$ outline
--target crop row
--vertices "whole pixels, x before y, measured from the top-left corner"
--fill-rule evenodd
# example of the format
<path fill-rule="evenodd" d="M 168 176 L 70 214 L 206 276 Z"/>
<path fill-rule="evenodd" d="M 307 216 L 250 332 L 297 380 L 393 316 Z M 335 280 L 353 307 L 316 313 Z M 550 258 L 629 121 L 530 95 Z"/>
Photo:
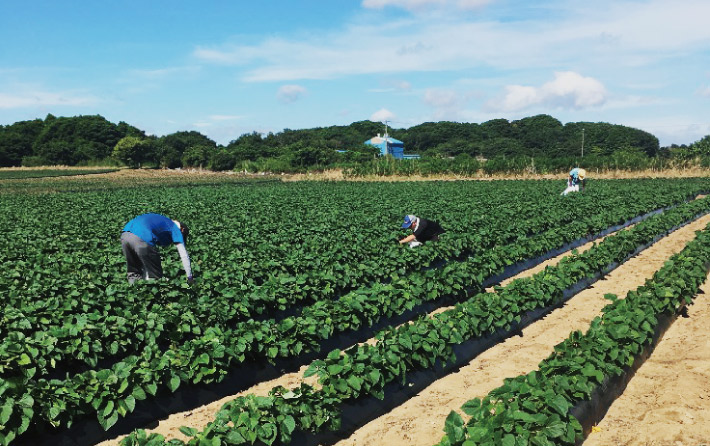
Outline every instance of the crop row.
<path fill-rule="evenodd" d="M 291 306 L 295 302 L 329 299 L 373 281 L 388 279 L 392 271 L 405 271 L 413 265 L 425 265 L 470 251 L 510 242 L 567 223 L 576 217 L 568 211 L 571 201 L 580 214 L 595 215 L 597 211 L 612 212 L 621 205 L 626 210 L 632 205 L 638 213 L 676 203 L 699 191 L 700 183 L 687 183 L 681 187 L 663 182 L 664 194 L 639 194 L 637 186 L 629 191 L 629 195 L 615 194 L 611 186 L 602 194 L 571 197 L 569 201 L 544 199 L 541 193 L 516 194 L 504 187 L 498 192 L 507 199 L 493 199 L 494 209 L 483 204 L 488 195 L 479 191 L 474 198 L 461 196 L 456 204 L 444 202 L 431 215 L 440 215 L 450 230 L 445 244 L 404 254 L 391 241 L 399 224 L 394 223 L 391 229 L 382 228 L 382 220 L 388 220 L 385 205 L 361 207 L 364 215 L 352 216 L 350 207 L 324 202 L 331 212 L 308 226 L 308 236 L 286 230 L 260 207 L 251 206 L 243 210 L 245 214 L 263 216 L 252 220 L 232 216 L 231 207 L 203 209 L 214 221 L 192 217 L 211 226 L 194 229 L 196 244 L 190 249 L 195 269 L 202 278 L 198 285 L 200 299 L 194 300 L 195 314 L 205 313 L 204 323 L 210 325 L 213 312 L 228 313 L 230 317 L 246 318 Z M 39 228 L 31 214 L 28 223 L 8 225 L 18 230 L 8 238 L 14 243 L 3 251 L 7 274 L 0 282 L 0 289 L 6 290 L 5 305 L 16 305 L 29 320 L 21 325 L 32 327 L 42 327 L 75 314 L 105 310 L 99 296 L 105 288 L 121 294 L 129 293 L 116 273 L 122 267 L 114 236 L 86 233 L 83 224 L 76 224 L 79 233 L 62 231 L 62 236 L 37 244 L 28 241 L 38 238 L 27 229 L 33 224 Z M 281 210 L 293 224 L 302 225 L 313 217 L 306 212 L 299 215 L 295 207 L 307 208 L 311 190 L 301 200 L 288 206 L 273 198 L 264 201 Z M 95 225 L 103 227 L 118 226 L 115 220 L 128 219 L 120 214 L 99 215 L 83 208 L 79 215 L 97 217 Z M 214 196 L 201 194 L 199 198 L 205 206 L 213 207 Z M 112 208 L 125 204 L 112 198 L 102 203 Z M 173 269 L 178 266 L 167 258 L 166 266 Z M 352 243 L 343 245 L 342 238 L 353 239 Z M 77 215 L 75 203 L 68 211 Z M 65 215 L 53 214 L 54 219 L 64 219 Z M 120 298 L 112 305 L 120 305 Z"/>
<path fill-rule="evenodd" d="M 216 299 L 199 286 L 189 290 L 180 285 L 136 289 L 111 285 L 104 289 L 92 282 L 77 286 L 70 282 L 63 287 L 57 287 L 55 282 L 53 288 L 56 292 L 55 302 L 60 302 L 63 307 L 48 305 L 46 300 L 38 299 L 5 311 L 1 324 L 4 341 L 0 348 L 0 376 L 7 377 L 17 376 L 19 368 L 23 370 L 27 380 L 37 373 L 42 376 L 50 369 L 63 370 L 69 357 L 75 363 L 93 367 L 101 360 L 111 358 L 115 361 L 142 348 L 147 344 L 176 345 L 203 334 L 206 326 L 229 327 L 242 318 L 241 305 L 228 294 L 225 299 Z M 506 255 L 507 261 L 520 260 L 530 254 L 555 246 L 552 241 L 566 241 L 622 221 L 660 202 L 647 198 L 658 194 L 637 193 L 634 200 L 621 205 L 612 200 L 606 200 L 613 206 L 600 215 L 594 215 L 569 223 L 563 231 L 555 229 L 530 237 L 536 230 L 562 221 L 572 213 L 559 211 L 551 217 L 531 219 L 534 223 L 526 227 L 521 222 L 514 226 L 526 236 L 519 244 L 517 256 Z M 29 290 L 41 290 L 46 282 L 38 278 Z M 281 286 L 288 291 L 293 289 L 287 285 L 302 280 L 293 278 Z M 411 265 L 413 253 L 407 249 L 405 257 L 395 248 Z M 592 201 L 585 203 L 577 201 L 582 213 Z M 534 251 L 523 247 L 534 245 L 538 239 L 546 242 L 533 247 Z M 481 245 L 477 250 L 481 251 L 492 242 L 480 241 Z M 454 242 L 450 239 L 438 245 L 445 248 Z M 687 190 L 674 195 L 675 200 L 682 199 Z M 323 296 L 314 292 L 316 302 L 324 301 Z M 390 277 L 397 278 L 399 274 L 390 272 Z M 504 239 L 491 237 L 494 243 Z M 421 274 L 415 274 L 412 280 L 416 281 Z M 60 314 L 59 324 L 53 320 Z M 14 295 L 10 289 L 9 300 Z M 378 265 L 377 270 L 387 269 Z M 23 344 L 27 347 L 18 349 Z"/>
<path fill-rule="evenodd" d="M 707 277 L 710 254 L 710 225 L 679 253 L 673 256 L 644 285 L 628 293 L 625 299 L 619 299 L 613 294 L 605 296 L 613 302 L 604 308 L 602 316 L 594 319 L 586 333 L 576 331 L 554 348 L 554 352 L 539 364 L 539 369 L 522 376 L 506 379 L 504 385 L 492 391 L 486 396 L 468 401 L 461 409 L 471 418 L 465 424 L 459 413 L 451 412 L 445 424 L 445 436 L 438 446 L 549 445 L 577 445 L 588 433 L 574 415 L 576 407 L 592 398 L 612 381 L 637 365 L 643 353 L 655 340 L 660 318 L 675 316 L 681 307 L 690 303 Z"/>
<path fill-rule="evenodd" d="M 42 360 L 41 366 L 45 366 L 49 360 L 36 354 L 39 346 L 23 339 L 13 345 L 25 345 L 25 350 L 13 352 L 25 376 L 25 388 L 15 388 L 16 400 L 22 392 L 36 400 L 50 403 L 41 416 L 53 424 L 69 424 L 83 413 L 98 412 L 100 421 L 108 428 L 121 416 L 132 410 L 136 399 L 145 399 L 148 394 L 155 394 L 162 385 L 173 391 L 184 381 L 207 382 L 220 379 L 234 364 L 247 360 L 295 356 L 308 351 L 317 350 L 320 342 L 336 333 L 369 325 L 380 318 L 401 312 L 427 299 L 437 299 L 480 283 L 486 275 L 499 271 L 504 265 L 529 256 L 541 254 L 552 248 L 586 233 L 588 228 L 579 222 L 562 229 L 555 235 L 540 239 L 533 237 L 517 245 L 501 247 L 484 253 L 480 258 L 447 265 L 441 270 L 426 270 L 417 282 L 406 278 L 363 292 L 359 292 L 335 302 L 319 302 L 299 317 L 287 318 L 280 322 L 271 321 L 242 323 L 233 329 L 222 327 L 210 327 L 203 335 L 175 349 L 161 352 L 156 345 L 146 345 L 141 357 L 128 357 L 107 370 L 86 372 L 66 380 L 44 380 L 28 381 L 36 371 L 37 361 Z M 681 209 L 689 208 L 695 213 L 704 203 L 699 201 L 684 205 Z"/>
<path fill-rule="evenodd" d="M 7 347 L 24 346 L 23 351 L 14 351 L 8 378 L 0 382 L 6 410 L 13 413 L 33 407 L 32 423 L 44 421 L 54 425 L 67 425 L 85 413 L 97 413 L 105 426 L 133 409 L 136 399 L 147 398 L 148 394 L 175 388 L 181 383 L 217 380 L 236 363 L 249 359 L 297 356 L 300 352 L 316 349 L 319 341 L 337 331 L 370 324 L 375 319 L 412 306 L 416 302 L 454 292 L 460 284 L 475 283 L 503 265 L 529 256 L 530 239 L 540 244 L 533 249 L 546 250 L 570 238 L 579 237 L 591 228 L 608 226 L 609 222 L 596 215 L 585 219 L 584 226 L 572 222 L 557 234 L 543 232 L 536 237 L 527 237 L 539 229 L 529 229 L 516 243 L 494 251 L 487 264 L 479 259 L 480 264 L 465 262 L 459 271 L 457 262 L 446 265 L 445 273 L 425 271 L 404 277 L 401 268 L 387 274 L 394 281 L 345 295 L 337 302 L 319 301 L 299 316 L 280 321 L 248 322 L 233 327 L 234 318 L 210 319 L 209 300 L 201 295 L 204 290 L 209 297 L 211 288 L 199 286 L 191 289 L 170 283 L 129 288 L 117 282 L 115 269 L 123 269 L 115 255 L 107 252 L 116 249 L 91 232 L 66 232 L 51 226 L 44 229 L 59 234 L 51 244 L 27 243 L 28 249 L 15 252 L 6 243 L 0 255 L 9 260 L 21 259 L 22 263 L 10 263 L 12 275 L 0 278 L 3 297 L 17 296 L 15 308 L 3 307 L 3 322 L 9 321 L 8 315 L 23 314 L 23 300 L 53 294 L 57 306 L 70 309 L 61 328 L 72 341 L 73 354 L 80 358 L 102 348 L 111 354 L 118 354 L 120 343 L 166 332 L 159 312 L 127 312 L 109 320 L 104 311 L 94 312 L 88 307 L 98 302 L 102 311 L 128 300 L 127 308 L 139 309 L 143 301 L 151 302 L 151 308 L 170 307 L 170 314 L 181 318 L 174 320 L 171 335 L 180 341 L 169 348 L 148 342 L 144 354 L 117 363 L 110 369 L 92 371 L 61 379 L 43 379 L 31 382 L 31 391 L 23 384 L 43 368 L 52 370 L 62 358 L 39 354 L 44 342 L 53 343 L 50 335 L 34 345 L 29 338 L 15 339 Z M 409 260 L 450 248 L 441 243 L 423 250 L 403 250 L 393 244 L 390 248 Z M 701 182 L 670 189 L 668 202 L 685 198 L 693 191 L 700 191 Z M 608 195 L 601 193 L 568 197 L 567 206 L 573 203 L 583 209 L 595 200 Z M 35 329 L 50 324 L 54 309 L 50 307 L 28 326 L 28 333 L 39 332 Z M 640 192 L 628 206 L 640 209 L 652 202 Z M 392 232 L 380 229 L 376 234 L 380 242 L 387 241 Z M 36 217 L 29 213 L 19 220 L 21 230 Z M 117 216 L 106 211 L 98 224 L 107 224 Z M 521 208 L 514 206 L 499 214 L 508 219 Z M 198 240 L 195 258 L 207 251 Z M 98 204 L 83 203 L 90 216 Z M 115 205 L 114 197 L 108 196 L 100 205 Z M 73 265 L 88 265 L 86 269 L 71 273 Z M 452 207 L 447 211 L 453 215 L 464 208 Z M 339 315 L 335 322 L 328 319 L 331 311 Z M 198 306 L 192 306 L 192 298 L 203 299 Z M 102 343 L 116 332 L 115 342 Z M 82 249 L 65 249 L 62 244 L 78 246 Z M 433 294 L 427 288 L 430 282 L 436 284 Z M 388 306 L 383 303 L 385 296 L 394 302 Z M 64 221 L 62 215 L 54 215 L 57 222 Z M 609 198 L 615 209 L 623 208 Z M 487 231 L 479 218 L 481 233 Z M 40 357 L 47 361 L 43 364 L 36 363 Z M 557 209 L 558 205 L 538 209 Z M 9 283 L 17 288 L 2 288 Z M 76 203 L 70 212 L 78 212 Z M 206 309 L 202 313 L 190 308 Z M 522 221 L 516 229 L 525 228 Z M 23 375 L 17 375 L 18 365 Z"/>
<path fill-rule="evenodd" d="M 530 278 L 516 280 L 494 293 L 482 293 L 455 307 L 431 318 L 421 318 L 412 323 L 380 332 L 376 345 L 362 344 L 344 351 L 334 350 L 323 360 L 315 361 L 305 375 L 318 374 L 321 388 L 317 390 L 305 384 L 296 389 L 274 388 L 268 397 L 247 396 L 238 398 L 224 405 L 215 418 L 203 431 L 185 429 L 192 437 L 188 444 L 245 444 L 259 441 L 269 444 L 278 441 L 288 443 L 294 431 L 316 431 L 339 428 L 341 404 L 369 395 L 382 398 L 387 385 L 399 379 L 405 380 L 411 371 L 429 369 L 438 363 L 452 361 L 454 357 L 452 347 L 469 339 L 482 337 L 500 330 L 507 330 L 527 311 L 560 303 L 565 290 L 587 277 L 592 277 L 609 265 L 623 260 L 636 251 L 638 247 L 691 218 L 701 210 L 706 213 L 710 202 L 706 199 L 699 203 L 652 217 L 630 229 L 609 237 L 586 252 L 569 256 L 554 267 L 550 267 Z M 165 445 L 161 436 L 138 431 L 123 441 L 124 445 Z M 176 439 L 169 444 L 184 444 Z"/>
<path fill-rule="evenodd" d="M 109 311 L 74 313 L 61 324 L 38 324 L 37 318 L 28 318 L 23 311 L 17 309 L 6 314 L 7 331 L 0 347 L 0 377 L 24 375 L 26 380 L 49 373 L 53 370 L 72 370 L 72 364 L 80 363 L 93 367 L 101 360 L 116 358 L 114 362 L 130 354 L 143 351 L 149 344 L 158 344 L 164 350 L 170 345 L 175 346 L 201 335 L 207 326 L 227 330 L 240 320 L 237 315 L 228 311 L 218 312 L 214 305 L 196 308 L 189 302 L 203 300 L 198 291 L 179 288 L 166 291 L 152 287 L 141 287 L 138 293 L 125 295 L 113 293 L 113 289 L 108 289 L 94 299 L 112 302 L 121 301 L 124 305 L 113 305 Z M 617 222 L 620 218 L 632 216 L 635 211 L 616 205 L 614 211 L 606 213 L 604 218 L 580 218 L 564 226 L 529 237 L 512 245 L 500 246 L 470 258 L 463 273 L 456 272 L 462 268 L 455 264 L 441 271 L 412 273 L 404 278 L 395 277 L 397 289 L 403 290 L 403 296 L 416 295 L 420 284 L 444 282 L 446 277 L 466 276 L 477 279 L 460 284 L 469 288 L 480 284 L 487 271 L 494 272 L 503 265 L 538 255 L 572 240 Z M 310 308 L 305 309 L 299 322 L 322 319 L 311 314 L 340 314 L 357 322 L 369 321 L 402 309 L 402 304 L 393 309 L 378 303 L 368 304 L 383 312 L 359 316 L 352 306 L 342 302 L 363 301 L 356 296 L 382 294 L 382 284 L 373 284 L 350 292 L 337 301 L 319 300 Z M 257 330 L 267 333 L 281 333 L 274 319 L 260 325 L 271 328 Z M 441 296 L 440 292 L 428 288 L 426 295 Z M 181 292 L 188 292 L 177 302 L 173 301 Z M 417 300 L 408 298 L 404 301 L 414 306 Z M 348 326 L 334 321 L 335 325 L 344 330 Z M 252 324 L 245 324 L 248 328 L 242 331 L 254 331 Z M 199 312 L 209 308 L 209 314 Z M 230 331 L 240 333 L 240 328 Z M 390 301 L 398 302 L 396 297 Z"/>

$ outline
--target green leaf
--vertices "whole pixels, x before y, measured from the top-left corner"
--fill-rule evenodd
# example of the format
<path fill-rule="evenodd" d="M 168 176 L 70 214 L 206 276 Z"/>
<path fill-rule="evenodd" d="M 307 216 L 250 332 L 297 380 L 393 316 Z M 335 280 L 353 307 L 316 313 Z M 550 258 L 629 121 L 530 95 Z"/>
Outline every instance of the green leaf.
<path fill-rule="evenodd" d="M 335 375 L 339 373 L 343 370 L 343 366 L 338 364 L 331 364 L 333 365 L 328 365 L 327 370 L 330 375 Z"/>
<path fill-rule="evenodd" d="M 144 390 L 139 386 L 137 386 L 133 388 L 132 392 L 132 396 L 137 400 L 144 400 L 148 397 L 147 396 Z"/>
<path fill-rule="evenodd" d="M 307 378 L 316 374 L 318 371 L 317 366 L 316 368 L 315 364 L 311 364 L 304 373 L 304 378 Z"/>
<path fill-rule="evenodd" d="M 466 414 L 470 416 L 473 416 L 480 407 L 481 403 L 480 399 L 479 398 L 475 398 L 475 399 L 467 401 L 465 404 L 461 406 L 462 411 Z"/>
<path fill-rule="evenodd" d="M 288 415 L 281 422 L 281 424 L 282 430 L 290 435 L 295 429 L 296 425 L 295 419 L 292 416 Z"/>
<path fill-rule="evenodd" d="M 107 431 L 117 422 L 118 418 L 118 414 L 115 410 L 109 418 L 99 417 L 99 422 L 105 431 Z"/>
<path fill-rule="evenodd" d="M 157 390 L 157 385 L 154 383 L 149 383 L 145 385 L 145 390 L 150 394 L 154 396 L 156 394 Z"/>
<path fill-rule="evenodd" d="M 544 428 L 542 432 L 550 438 L 557 438 L 562 436 L 566 431 L 566 423 L 561 421 L 557 421 L 551 423 Z"/>
<path fill-rule="evenodd" d="M 4 425 L 5 424 L 6 424 L 12 414 L 12 400 L 8 400 L 3 406 L 1 411 L 0 412 L 0 424 Z"/>
<path fill-rule="evenodd" d="M 173 375 L 169 381 L 168 384 L 168 388 L 173 392 L 175 392 L 180 385 L 181 381 L 179 377 L 175 375 Z"/>
<path fill-rule="evenodd" d="M 226 435 L 225 439 L 228 444 L 233 444 L 237 445 L 246 443 L 248 441 L 236 430 L 230 430 L 228 434 Z"/>
<path fill-rule="evenodd" d="M 49 409 L 48 413 L 51 420 L 53 420 L 57 418 L 61 412 L 61 408 L 59 406 L 53 405 L 49 408 Z M 0 417 L 0 424 L 4 424 L 6 420 L 4 422 Z"/>
<path fill-rule="evenodd" d="M 102 413 L 103 416 L 106 417 L 113 411 L 115 405 L 113 401 L 108 401 Z"/>
<path fill-rule="evenodd" d="M 362 380 L 356 376 L 352 375 L 346 379 L 350 387 L 358 391 L 362 390 L 361 389 L 361 386 Z"/>
<path fill-rule="evenodd" d="M 179 429 L 180 432 L 186 436 L 190 437 L 194 437 L 198 432 L 198 430 L 196 429 L 191 427 L 181 426 Z"/>
<path fill-rule="evenodd" d="M 566 415 L 571 405 L 562 395 L 556 395 L 551 399 L 547 401 L 548 406 L 549 406 L 562 416 Z"/>
<path fill-rule="evenodd" d="M 512 412 L 512 418 L 516 420 L 522 421 L 528 423 L 532 423 L 536 422 L 536 417 L 528 413 L 518 410 L 516 410 Z"/>
<path fill-rule="evenodd" d="M 134 411 L 136 403 L 136 399 L 131 394 L 124 399 L 124 403 L 125 403 L 129 411 L 132 412 Z"/>
<path fill-rule="evenodd" d="M 455 411 L 451 411 L 447 417 L 445 422 L 444 431 L 449 438 L 453 443 L 457 443 L 461 442 L 465 439 L 465 435 L 463 427 L 464 422 L 460 415 Z"/>

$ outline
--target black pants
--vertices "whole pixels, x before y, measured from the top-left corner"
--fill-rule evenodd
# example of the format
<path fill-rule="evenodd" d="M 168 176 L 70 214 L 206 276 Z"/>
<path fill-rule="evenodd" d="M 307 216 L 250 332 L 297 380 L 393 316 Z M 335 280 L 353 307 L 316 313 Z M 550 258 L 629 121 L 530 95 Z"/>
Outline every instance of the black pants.
<path fill-rule="evenodd" d="M 121 236 L 122 250 L 126 258 L 127 268 L 127 279 L 131 284 L 138 280 L 157 279 L 163 277 L 161 258 L 159 251 L 156 247 L 150 245 L 134 234 L 129 232 L 123 232 Z"/>

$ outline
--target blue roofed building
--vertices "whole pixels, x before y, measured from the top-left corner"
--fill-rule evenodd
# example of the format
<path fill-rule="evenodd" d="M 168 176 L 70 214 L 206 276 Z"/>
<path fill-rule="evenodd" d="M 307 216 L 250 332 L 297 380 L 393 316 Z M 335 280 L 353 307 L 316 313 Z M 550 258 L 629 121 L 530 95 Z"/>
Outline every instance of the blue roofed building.
<path fill-rule="evenodd" d="M 401 141 L 390 137 L 386 134 L 383 136 L 377 135 L 364 143 L 370 145 L 380 148 L 380 156 L 392 155 L 391 156 L 396 159 L 414 159 L 419 158 L 419 155 L 410 154 L 404 155 L 404 143 Z"/>

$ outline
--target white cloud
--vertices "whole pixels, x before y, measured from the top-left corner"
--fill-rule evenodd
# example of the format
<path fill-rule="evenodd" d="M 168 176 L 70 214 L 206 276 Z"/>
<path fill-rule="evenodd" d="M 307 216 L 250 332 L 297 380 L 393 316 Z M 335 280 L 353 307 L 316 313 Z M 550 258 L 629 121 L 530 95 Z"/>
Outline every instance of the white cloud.
<path fill-rule="evenodd" d="M 460 102 L 460 96 L 454 90 L 444 89 L 426 89 L 423 99 L 426 104 L 438 108 L 449 108 L 457 106 Z"/>
<path fill-rule="evenodd" d="M 376 93 L 401 92 L 408 92 L 412 90 L 412 86 L 410 82 L 402 80 L 393 80 L 389 81 L 381 82 L 382 88 L 373 88 L 366 91 Z"/>
<path fill-rule="evenodd" d="M 446 3 L 446 0 L 362 0 L 362 6 L 366 8 L 379 9 L 389 6 L 399 7 L 410 10 L 431 6 L 442 5 Z"/>
<path fill-rule="evenodd" d="M 493 0 L 458 0 L 456 3 L 459 8 L 464 9 L 477 9 L 489 4 Z"/>
<path fill-rule="evenodd" d="M 149 80 L 161 80 L 177 76 L 182 76 L 186 75 L 191 76 L 197 74 L 202 69 L 198 66 L 184 66 L 180 67 L 171 67 L 156 69 L 136 69 L 127 71 L 130 76 Z"/>
<path fill-rule="evenodd" d="M 653 118 L 635 119 L 630 119 L 622 124 L 646 131 L 658 137 L 661 147 L 673 144 L 690 144 L 699 140 L 710 133 L 710 124 L 706 123 L 699 123 L 697 117 L 689 114 L 681 114 L 677 115 L 670 115 L 654 116 Z"/>
<path fill-rule="evenodd" d="M 434 109 L 433 116 L 429 120 L 438 120 L 457 121 L 461 120 L 465 113 L 464 110 L 469 100 L 475 95 L 470 92 L 463 92 L 455 89 L 439 88 L 430 88 L 425 91 L 422 98 L 423 102 Z"/>
<path fill-rule="evenodd" d="M 706 48 L 710 37 L 710 27 L 706 26 L 705 17 L 710 16 L 710 3 L 705 0 L 678 0 L 671 5 L 665 0 L 654 0 L 642 2 L 601 0 L 592 7 L 578 2 L 562 4 L 543 20 L 539 19 L 539 7 L 527 18 L 524 5 L 515 20 L 499 20 L 453 12 L 399 17 L 382 22 L 359 20 L 330 31 L 269 38 L 252 45 L 219 45 L 199 48 L 192 54 L 203 62 L 243 66 L 242 80 L 255 82 L 294 81 L 301 79 L 327 79 L 364 74 L 461 70 L 512 69 L 525 70 L 539 68 L 552 70 L 567 66 L 579 71 L 592 66 L 599 70 L 617 70 L 621 67 L 640 67 L 682 57 L 695 50 Z M 461 1 L 457 0 L 365 0 L 362 5 L 369 8 L 392 6 L 411 8 L 441 5 L 460 6 L 464 3 L 469 6 L 480 4 L 482 0 Z"/>
<path fill-rule="evenodd" d="M 397 116 L 392 112 L 384 108 L 383 108 L 371 114 L 370 120 L 376 122 L 392 121 Z"/>
<path fill-rule="evenodd" d="M 389 6 L 401 8 L 411 11 L 417 11 L 450 6 L 462 9 L 475 9 L 487 5 L 492 0 L 363 0 L 361 5 L 365 8 L 374 9 L 382 9 Z"/>
<path fill-rule="evenodd" d="M 402 91 L 410 91 L 412 87 L 411 83 L 410 83 L 406 81 L 400 81 L 394 83 L 396 89 Z"/>
<path fill-rule="evenodd" d="M 697 90 L 696 94 L 703 97 L 707 97 L 710 98 L 710 86 L 706 86 L 708 87 L 701 87 L 701 88 Z"/>
<path fill-rule="evenodd" d="M 306 88 L 299 85 L 284 85 L 279 88 L 277 93 L 277 97 L 281 102 L 286 103 L 291 103 L 296 101 L 302 97 L 307 91 Z"/>
<path fill-rule="evenodd" d="M 91 96 L 84 96 L 71 92 L 59 92 L 59 93 L 38 90 L 34 91 L 29 91 L 17 94 L 10 94 L 0 93 L 0 109 L 7 109 L 31 107 L 44 106 L 85 106 L 95 104 L 99 102 L 98 98 Z"/>
<path fill-rule="evenodd" d="M 512 85 L 505 87 L 506 92 L 502 99 L 496 99 L 489 101 L 487 105 L 490 109 L 508 112 L 524 110 L 534 106 L 540 106 L 569 109 L 581 109 L 603 105 L 608 99 L 608 92 L 602 83 L 592 77 L 585 77 L 575 72 L 568 71 L 555 73 L 555 79 L 539 87 Z"/>

